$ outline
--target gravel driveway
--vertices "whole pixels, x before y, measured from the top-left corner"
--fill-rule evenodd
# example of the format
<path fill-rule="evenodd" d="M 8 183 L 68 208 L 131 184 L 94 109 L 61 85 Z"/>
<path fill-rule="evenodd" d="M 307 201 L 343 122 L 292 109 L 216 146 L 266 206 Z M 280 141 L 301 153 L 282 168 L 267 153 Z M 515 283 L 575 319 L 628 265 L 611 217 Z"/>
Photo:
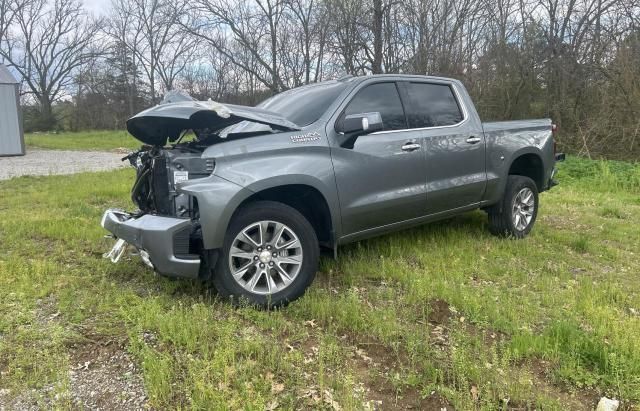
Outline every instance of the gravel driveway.
<path fill-rule="evenodd" d="M 90 171 L 102 171 L 114 169 L 127 166 L 129 162 L 122 162 L 121 159 L 125 154 L 110 152 L 50 150 L 28 149 L 26 156 L 6 157 L 0 157 L 0 180 L 4 180 L 25 175 L 38 175 L 71 174 Z"/>

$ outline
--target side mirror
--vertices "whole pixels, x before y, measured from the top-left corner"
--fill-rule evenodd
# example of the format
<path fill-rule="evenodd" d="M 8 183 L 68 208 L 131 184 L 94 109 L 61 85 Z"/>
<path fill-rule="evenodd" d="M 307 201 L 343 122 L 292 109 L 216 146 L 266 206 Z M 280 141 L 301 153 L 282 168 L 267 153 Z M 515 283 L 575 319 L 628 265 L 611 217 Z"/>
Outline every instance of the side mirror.
<path fill-rule="evenodd" d="M 381 116 L 379 112 L 372 112 L 368 113 L 354 114 L 345 117 L 341 124 L 340 131 L 345 134 L 346 139 L 341 146 L 347 148 L 352 148 L 356 140 L 359 136 L 383 130 L 383 124 Z"/>

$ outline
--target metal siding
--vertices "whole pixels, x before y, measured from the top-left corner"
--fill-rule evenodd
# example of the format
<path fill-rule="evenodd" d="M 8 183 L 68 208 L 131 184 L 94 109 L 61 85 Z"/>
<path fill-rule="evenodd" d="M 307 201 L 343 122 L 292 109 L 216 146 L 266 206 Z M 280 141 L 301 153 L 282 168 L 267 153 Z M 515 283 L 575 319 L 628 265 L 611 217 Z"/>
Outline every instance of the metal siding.
<path fill-rule="evenodd" d="M 1 64 L 0 65 L 0 84 L 18 84 L 18 82 L 10 72 L 7 67 Z"/>
<path fill-rule="evenodd" d="M 17 87 L 13 84 L 2 84 L 0 87 L 0 155 L 20 155 L 24 154 L 24 148 L 23 137 L 21 131 L 21 125 L 19 119 L 19 113 L 17 105 Z"/>

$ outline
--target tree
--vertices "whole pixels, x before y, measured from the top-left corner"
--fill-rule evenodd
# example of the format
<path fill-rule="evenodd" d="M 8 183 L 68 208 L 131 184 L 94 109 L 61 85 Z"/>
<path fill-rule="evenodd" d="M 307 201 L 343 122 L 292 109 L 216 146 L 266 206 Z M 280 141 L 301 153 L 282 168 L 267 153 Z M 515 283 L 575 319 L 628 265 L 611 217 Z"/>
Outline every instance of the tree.
<path fill-rule="evenodd" d="M 45 130 L 54 127 L 56 122 L 52 108 L 53 103 L 59 101 L 69 93 L 68 87 L 72 84 L 74 71 L 90 60 L 102 55 L 102 49 L 95 45 L 100 22 L 93 20 L 87 16 L 79 2 L 75 0 L 55 0 L 52 5 L 43 0 L 27 0 L 19 10 L 14 8 L 14 17 L 15 33 L 9 33 L 5 38 L 0 54 L 22 77 L 30 95 L 38 102 L 40 113 L 40 128 Z"/>
<path fill-rule="evenodd" d="M 2 40 L 4 39 L 9 27 L 13 20 L 16 7 L 13 0 L 0 0 L 0 45 L 2 44 Z"/>
<path fill-rule="evenodd" d="M 295 86 L 317 81 L 322 78 L 322 66 L 326 49 L 327 29 L 326 12 L 313 0 L 287 0 L 287 32 L 292 36 L 286 43 L 295 45 L 288 48 L 289 52 L 282 55 L 286 59 L 284 64 L 287 78 L 293 78 Z"/>
<path fill-rule="evenodd" d="M 180 19 L 186 12 L 188 3 L 184 1 L 154 0 L 112 0 L 112 14 L 109 20 L 108 33 L 116 41 L 127 46 L 135 56 L 135 65 L 141 67 L 147 77 L 150 89 L 150 97 L 153 102 L 157 102 L 160 89 L 167 91 L 173 89 L 175 81 L 180 74 L 194 58 L 198 38 L 187 36 L 180 24 Z"/>
<path fill-rule="evenodd" d="M 235 65 L 248 72 L 274 93 L 288 88 L 287 81 L 282 79 L 279 54 L 285 50 L 279 42 L 281 23 L 284 18 L 285 4 L 283 0 L 239 0 L 233 7 L 229 7 L 228 2 L 219 0 L 198 0 L 191 16 L 185 27 L 191 34 L 202 39 L 209 45 L 232 61 Z M 250 56 L 249 61 L 242 54 L 236 55 L 236 46 L 240 47 Z"/>

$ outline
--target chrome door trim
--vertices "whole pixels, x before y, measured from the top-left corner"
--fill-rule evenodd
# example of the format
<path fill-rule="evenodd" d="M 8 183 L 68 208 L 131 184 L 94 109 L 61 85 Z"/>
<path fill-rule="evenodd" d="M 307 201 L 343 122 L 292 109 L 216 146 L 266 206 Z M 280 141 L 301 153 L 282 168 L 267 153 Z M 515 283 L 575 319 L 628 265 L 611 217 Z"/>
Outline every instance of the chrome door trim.
<path fill-rule="evenodd" d="M 457 102 L 462 111 L 463 119 L 459 122 L 455 124 L 443 126 L 439 126 L 416 128 L 411 128 L 395 130 L 389 130 L 381 131 L 369 134 L 368 135 L 390 134 L 392 133 L 412 131 L 433 130 L 450 128 L 454 127 L 458 127 L 464 124 L 469 120 L 469 116 L 467 108 L 463 100 L 456 84 L 452 83 L 445 82 L 427 81 L 414 81 L 414 83 L 426 83 L 446 85 L 450 86 L 453 90 Z"/>

